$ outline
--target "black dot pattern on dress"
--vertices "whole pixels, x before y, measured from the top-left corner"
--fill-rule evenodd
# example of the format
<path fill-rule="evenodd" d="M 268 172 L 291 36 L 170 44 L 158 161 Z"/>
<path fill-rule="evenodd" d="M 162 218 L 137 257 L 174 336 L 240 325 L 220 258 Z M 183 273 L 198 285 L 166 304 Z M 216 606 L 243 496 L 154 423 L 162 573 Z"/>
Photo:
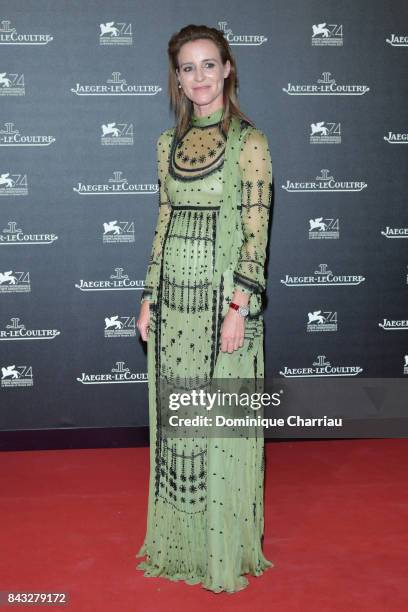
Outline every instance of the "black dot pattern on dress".
<path fill-rule="evenodd" d="M 223 279 L 216 290 L 211 285 L 214 270 L 217 223 L 223 200 L 223 173 L 225 138 L 218 124 L 194 125 L 177 144 L 173 129 L 163 131 L 157 142 L 159 190 L 158 215 L 142 300 L 149 299 L 151 303 L 148 349 L 149 407 L 151 434 L 151 481 L 147 531 L 144 543 L 137 556 L 146 553 L 147 559 L 137 565 L 148 576 L 161 576 L 202 586 L 215 592 L 241 590 L 249 584 L 243 573 L 258 575 L 273 564 L 262 554 L 264 453 L 263 438 L 227 439 L 205 439 L 194 429 L 190 438 L 167 438 L 163 435 L 160 390 L 162 381 L 189 389 L 211 380 L 217 362 L 222 377 L 263 377 L 263 319 L 259 313 L 245 322 L 244 346 L 233 354 L 220 356 L 220 331 L 223 307 L 231 300 L 231 288 L 225 289 Z M 257 129 L 242 125 L 243 133 L 237 179 L 242 181 L 241 217 L 244 240 L 234 278 L 235 287 L 250 293 L 252 300 L 258 300 L 265 287 L 264 265 L 271 192 L 272 171 L 266 137 Z"/>
<path fill-rule="evenodd" d="M 166 130 L 161 134 L 157 142 L 157 156 L 159 191 L 159 210 L 149 263 L 142 294 L 141 301 L 148 299 L 155 303 L 164 238 L 170 221 L 172 206 L 169 200 L 166 185 L 171 177 L 182 186 L 176 188 L 174 204 L 183 203 L 194 207 L 196 198 L 202 200 L 202 181 L 197 180 L 215 172 L 222 182 L 222 169 L 225 147 L 225 138 L 218 124 L 201 127 L 195 126 L 187 131 L 184 138 L 177 145 L 174 139 L 174 128 Z M 234 271 L 235 288 L 251 296 L 251 304 L 255 304 L 253 311 L 257 313 L 262 309 L 262 296 L 265 292 L 266 287 L 265 264 L 272 193 L 272 163 L 267 137 L 258 129 L 247 126 L 243 135 L 239 161 L 242 194 L 241 207 L 242 230 L 244 237 L 237 266 Z M 174 164 L 177 149 L 184 149 L 188 153 L 199 149 L 204 156 L 204 142 L 207 149 L 209 141 L 223 142 L 222 151 L 210 164 L 207 159 L 191 168 L 183 168 Z M 203 204 L 214 205 L 214 198 L 212 193 Z M 187 192 L 191 194 L 190 198 L 184 197 Z M 211 186 L 210 191 L 214 192 L 215 188 Z M 219 204 L 223 201 L 220 197 Z"/>
<path fill-rule="evenodd" d="M 198 126 L 191 125 L 179 142 L 174 141 L 170 153 L 170 158 L 169 171 L 174 178 L 184 180 L 194 180 L 207 175 L 222 167 L 224 158 L 226 139 L 219 123 L 214 125 Z"/>

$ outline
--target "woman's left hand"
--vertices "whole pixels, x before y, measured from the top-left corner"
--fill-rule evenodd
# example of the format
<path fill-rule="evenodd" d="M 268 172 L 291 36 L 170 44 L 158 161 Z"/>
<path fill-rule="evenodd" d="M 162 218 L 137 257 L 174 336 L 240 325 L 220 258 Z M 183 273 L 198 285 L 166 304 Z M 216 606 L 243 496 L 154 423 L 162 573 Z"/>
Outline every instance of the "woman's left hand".
<path fill-rule="evenodd" d="M 221 342 L 221 351 L 230 353 L 242 347 L 244 343 L 245 322 L 245 318 L 236 311 L 230 308 L 222 322 L 220 334 Z"/>

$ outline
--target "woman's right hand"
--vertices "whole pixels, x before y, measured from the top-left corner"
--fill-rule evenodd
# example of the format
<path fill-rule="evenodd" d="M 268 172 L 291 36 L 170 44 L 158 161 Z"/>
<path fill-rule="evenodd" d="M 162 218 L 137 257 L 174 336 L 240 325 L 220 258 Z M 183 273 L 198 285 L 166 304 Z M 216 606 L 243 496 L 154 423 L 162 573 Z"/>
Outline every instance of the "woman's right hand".
<path fill-rule="evenodd" d="M 150 321 L 150 302 L 147 298 L 147 300 L 142 301 L 140 309 L 139 317 L 136 324 L 140 332 L 141 337 L 144 342 L 148 340 L 149 327 Z"/>

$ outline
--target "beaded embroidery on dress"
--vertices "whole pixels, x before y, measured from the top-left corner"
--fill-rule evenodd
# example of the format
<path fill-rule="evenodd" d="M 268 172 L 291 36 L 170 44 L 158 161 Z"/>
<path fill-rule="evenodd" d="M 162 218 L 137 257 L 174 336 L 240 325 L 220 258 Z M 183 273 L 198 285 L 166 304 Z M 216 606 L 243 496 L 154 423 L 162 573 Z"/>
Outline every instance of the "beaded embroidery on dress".
<path fill-rule="evenodd" d="M 273 564 L 262 554 L 263 525 L 264 437 L 245 439 L 165 438 L 161 432 L 159 387 L 162 380 L 191 390 L 197 380 L 211 381 L 216 368 L 218 377 L 264 378 L 262 294 L 265 288 L 264 268 L 272 179 L 272 168 L 267 140 L 263 133 L 243 122 L 241 159 L 243 244 L 239 263 L 230 286 L 221 281 L 216 290 L 212 287 L 218 219 L 223 199 L 223 172 L 227 137 L 221 130 L 222 109 L 206 116 L 192 118 L 191 124 L 178 143 L 174 136 L 174 128 L 163 131 L 157 142 L 158 173 L 160 190 L 158 218 L 142 298 L 150 300 L 150 325 L 148 341 L 148 357 L 150 441 L 150 472 L 147 529 L 143 544 L 136 556 L 146 555 L 147 559 L 137 565 L 148 576 L 160 576 L 202 586 L 215 592 L 234 592 L 247 586 L 248 581 L 243 574 L 259 575 Z M 220 352 L 220 331 L 223 317 L 235 287 L 251 295 L 252 314 L 245 322 L 244 346 L 230 354 Z"/>

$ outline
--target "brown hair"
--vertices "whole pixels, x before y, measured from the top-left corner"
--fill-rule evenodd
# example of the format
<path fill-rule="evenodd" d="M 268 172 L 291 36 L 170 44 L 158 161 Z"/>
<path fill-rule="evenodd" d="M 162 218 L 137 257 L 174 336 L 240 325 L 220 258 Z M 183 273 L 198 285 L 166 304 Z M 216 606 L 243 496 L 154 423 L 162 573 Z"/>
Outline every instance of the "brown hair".
<path fill-rule="evenodd" d="M 227 134 L 231 116 L 234 115 L 255 127 L 254 123 L 240 111 L 236 92 L 238 85 L 237 66 L 229 45 L 221 30 L 203 25 L 188 24 L 170 38 L 168 45 L 169 70 L 168 75 L 168 86 L 170 101 L 170 107 L 176 115 L 176 137 L 179 138 L 189 126 L 193 112 L 193 103 L 178 86 L 178 81 L 176 71 L 178 67 L 178 55 L 181 48 L 185 43 L 199 39 L 209 39 L 217 46 L 224 66 L 228 59 L 231 65 L 229 76 L 224 79 L 223 100 L 224 113 L 221 127 L 226 135 Z"/>

